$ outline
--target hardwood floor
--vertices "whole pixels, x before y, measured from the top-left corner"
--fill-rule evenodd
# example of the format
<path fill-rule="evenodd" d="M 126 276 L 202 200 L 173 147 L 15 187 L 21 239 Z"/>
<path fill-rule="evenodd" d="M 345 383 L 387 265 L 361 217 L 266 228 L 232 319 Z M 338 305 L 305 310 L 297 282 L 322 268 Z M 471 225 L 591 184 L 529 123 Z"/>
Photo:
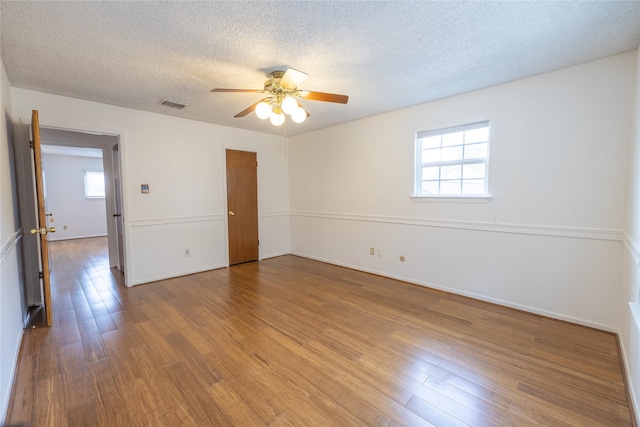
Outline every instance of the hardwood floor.
<path fill-rule="evenodd" d="M 431 425 L 442 426 L 632 426 L 615 335 L 401 282 L 289 255 L 130 288 L 123 287 L 121 275 L 108 268 L 105 238 L 52 243 L 54 327 L 26 330 L 7 422 L 11 425 L 54 426 L 261 426 Z"/>

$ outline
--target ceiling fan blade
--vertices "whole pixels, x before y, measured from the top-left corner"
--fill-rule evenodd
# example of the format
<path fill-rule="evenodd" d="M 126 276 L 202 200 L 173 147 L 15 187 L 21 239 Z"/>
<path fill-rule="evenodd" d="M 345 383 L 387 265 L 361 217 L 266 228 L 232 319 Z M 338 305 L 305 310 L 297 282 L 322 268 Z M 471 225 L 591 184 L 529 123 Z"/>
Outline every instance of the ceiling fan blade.
<path fill-rule="evenodd" d="M 285 73 L 279 83 L 283 87 L 287 89 L 294 89 L 308 77 L 306 73 L 296 70 L 290 67 Z"/>
<path fill-rule="evenodd" d="M 336 103 L 347 104 L 348 100 L 348 96 L 346 95 L 335 94 L 319 92 L 307 91 L 299 91 L 298 96 L 301 98 L 311 100 Z"/>
<path fill-rule="evenodd" d="M 309 116 L 310 118 L 310 114 L 300 103 L 298 104 L 300 108 L 301 108 L 305 111 L 307 119 Z"/>
<path fill-rule="evenodd" d="M 261 100 L 260 100 L 234 116 L 236 118 L 243 117 L 254 111 L 257 105 L 261 102 L 270 100 L 270 98 L 265 98 Z"/>
<path fill-rule="evenodd" d="M 265 93 L 265 91 L 261 89 L 229 89 L 215 88 L 211 90 L 211 92 L 222 93 L 228 92 L 245 93 Z"/>

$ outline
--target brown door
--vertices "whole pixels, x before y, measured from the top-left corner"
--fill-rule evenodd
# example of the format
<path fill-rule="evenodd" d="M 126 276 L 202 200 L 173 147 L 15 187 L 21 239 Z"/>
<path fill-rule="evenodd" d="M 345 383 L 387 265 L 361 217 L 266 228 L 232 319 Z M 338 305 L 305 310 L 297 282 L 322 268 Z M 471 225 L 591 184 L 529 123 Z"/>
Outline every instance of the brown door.
<path fill-rule="evenodd" d="M 47 217 L 45 211 L 45 206 L 43 182 L 42 171 L 42 165 L 38 111 L 33 109 L 31 126 L 32 130 L 32 138 L 34 154 L 34 169 L 36 189 L 37 214 L 38 224 L 36 228 L 31 229 L 31 234 L 35 234 L 39 237 L 39 241 L 42 271 L 41 272 L 44 300 L 44 307 L 46 315 L 46 322 L 47 326 L 53 325 L 52 306 L 50 280 L 49 253 L 48 247 L 47 234 L 55 231 L 55 227 L 47 228 Z"/>
<path fill-rule="evenodd" d="M 233 150 L 226 150 L 227 197 L 228 217 L 229 265 L 258 260 L 258 216 L 257 193 L 257 153 Z"/>

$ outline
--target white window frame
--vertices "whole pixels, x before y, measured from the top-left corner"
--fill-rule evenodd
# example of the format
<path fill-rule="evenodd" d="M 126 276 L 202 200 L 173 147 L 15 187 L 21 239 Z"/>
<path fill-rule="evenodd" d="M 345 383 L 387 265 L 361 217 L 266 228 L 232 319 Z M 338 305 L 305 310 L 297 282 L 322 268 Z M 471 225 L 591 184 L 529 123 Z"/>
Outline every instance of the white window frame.
<path fill-rule="evenodd" d="M 98 191 L 96 193 L 96 189 L 91 187 L 90 176 L 93 175 L 98 175 L 98 174 L 102 176 L 104 182 L 104 171 L 98 171 L 84 170 L 84 188 L 85 198 L 90 199 L 94 199 L 105 198 L 105 192 L 106 190 L 103 185 L 102 192 Z"/>
<path fill-rule="evenodd" d="M 427 131 L 421 131 L 416 133 L 415 144 L 415 166 L 414 175 L 415 179 L 414 186 L 414 196 L 411 198 L 418 201 L 429 201 L 441 199 L 454 199 L 474 201 L 485 201 L 491 199 L 489 191 L 489 163 L 491 131 L 490 120 L 446 128 Z M 422 161 L 422 155 L 423 151 L 422 146 L 422 140 L 426 138 L 487 127 L 489 132 L 487 154 L 485 158 L 463 159 L 447 161 Z M 436 166 L 445 166 L 464 165 L 467 164 L 485 164 L 484 185 L 484 192 L 481 194 L 462 193 L 462 188 L 460 194 L 422 194 L 422 171 L 423 167 Z M 462 146 L 464 151 L 466 145 L 463 140 Z M 440 177 L 437 182 L 441 181 Z"/>

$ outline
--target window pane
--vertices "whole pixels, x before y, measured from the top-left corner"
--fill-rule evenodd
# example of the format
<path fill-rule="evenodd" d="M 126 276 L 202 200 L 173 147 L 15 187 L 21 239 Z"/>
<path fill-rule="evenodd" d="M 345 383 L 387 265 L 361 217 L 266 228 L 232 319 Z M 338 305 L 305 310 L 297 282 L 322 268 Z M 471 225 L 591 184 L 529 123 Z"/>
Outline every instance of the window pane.
<path fill-rule="evenodd" d="M 464 158 L 467 159 L 486 158 L 488 149 L 488 143 L 479 143 L 481 144 L 465 145 L 464 150 Z"/>
<path fill-rule="evenodd" d="M 434 195 L 453 196 L 460 195 L 483 196 L 488 193 L 488 166 L 490 127 L 489 122 L 485 121 L 437 130 L 421 131 L 416 134 L 416 145 L 419 157 L 415 170 L 416 185 L 415 192 L 417 196 L 427 196 Z"/>
<path fill-rule="evenodd" d="M 479 142 L 488 142 L 489 130 L 488 126 L 483 128 L 476 129 L 470 130 L 465 132 L 465 144 L 469 144 Z"/>
<path fill-rule="evenodd" d="M 485 183 L 484 179 L 474 179 L 472 180 L 463 180 L 462 186 L 464 194 L 472 194 L 476 195 L 485 193 Z"/>
<path fill-rule="evenodd" d="M 442 166 L 441 169 L 441 174 L 440 179 L 459 179 L 463 176 L 461 176 L 462 169 L 461 165 L 455 165 L 451 166 Z"/>
<path fill-rule="evenodd" d="M 422 139 L 421 144 L 421 145 L 423 149 L 434 148 L 439 148 L 440 144 L 441 136 L 437 135 L 438 136 L 434 136 Z"/>
<path fill-rule="evenodd" d="M 85 197 L 90 198 L 105 198 L 105 187 L 104 176 L 103 172 L 91 171 L 85 171 L 84 175 L 85 187 Z"/>
<path fill-rule="evenodd" d="M 463 173 L 462 177 L 465 179 L 470 179 L 474 178 L 479 179 L 483 179 L 485 176 L 485 169 L 486 165 L 483 163 L 481 164 L 469 164 L 463 166 Z"/>
<path fill-rule="evenodd" d="M 442 161 L 461 160 L 463 151 L 462 146 L 457 146 L 455 147 L 442 148 Z"/>
<path fill-rule="evenodd" d="M 423 167 L 422 170 L 422 179 L 425 180 L 438 180 L 440 177 L 440 173 L 439 169 L 441 168 L 437 167 Z"/>
<path fill-rule="evenodd" d="M 440 194 L 445 195 L 453 195 L 460 194 L 461 190 L 461 180 L 454 180 L 450 181 L 440 181 Z"/>
<path fill-rule="evenodd" d="M 442 136 L 442 146 L 445 147 L 445 146 L 462 145 L 463 143 L 463 138 L 464 132 L 457 132 L 455 133 L 451 133 L 443 135 Z"/>
<path fill-rule="evenodd" d="M 422 184 L 422 194 L 425 195 L 435 195 L 439 194 L 439 182 L 437 181 L 423 181 Z"/>
<path fill-rule="evenodd" d="M 422 162 L 439 162 L 441 159 L 441 149 L 438 148 L 436 149 L 423 150 L 422 152 Z"/>

